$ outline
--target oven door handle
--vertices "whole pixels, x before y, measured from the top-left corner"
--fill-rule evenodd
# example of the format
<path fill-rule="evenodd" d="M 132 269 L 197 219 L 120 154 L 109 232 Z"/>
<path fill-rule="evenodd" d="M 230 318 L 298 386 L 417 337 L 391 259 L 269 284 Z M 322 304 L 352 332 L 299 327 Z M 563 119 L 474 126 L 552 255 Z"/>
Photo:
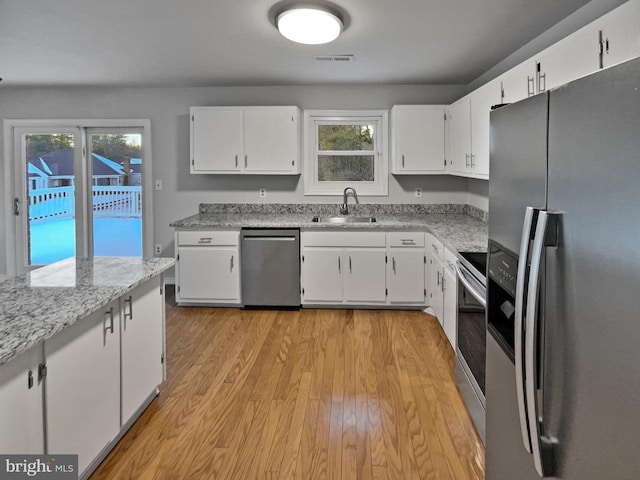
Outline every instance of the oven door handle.
<path fill-rule="evenodd" d="M 475 289 L 466 277 L 465 273 L 457 262 L 455 267 L 457 272 L 458 278 L 462 283 L 463 285 L 473 296 L 483 307 L 486 307 L 486 298 L 479 292 Z"/>

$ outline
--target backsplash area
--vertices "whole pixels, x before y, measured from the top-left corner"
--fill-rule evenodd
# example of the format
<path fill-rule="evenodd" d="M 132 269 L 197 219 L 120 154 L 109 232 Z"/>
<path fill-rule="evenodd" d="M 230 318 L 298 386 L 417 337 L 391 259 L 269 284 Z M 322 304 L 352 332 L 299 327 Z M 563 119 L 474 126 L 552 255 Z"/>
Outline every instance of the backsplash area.
<path fill-rule="evenodd" d="M 336 215 L 340 212 L 338 204 L 287 204 L 283 203 L 267 204 L 259 203 L 239 204 L 235 203 L 223 204 L 219 203 L 209 204 L 199 204 L 199 213 L 204 214 L 298 214 L 321 215 Z M 360 215 L 378 215 L 382 214 L 393 215 L 418 214 L 465 214 L 486 222 L 488 221 L 488 212 L 467 204 L 349 204 L 349 210 L 351 214 Z"/>

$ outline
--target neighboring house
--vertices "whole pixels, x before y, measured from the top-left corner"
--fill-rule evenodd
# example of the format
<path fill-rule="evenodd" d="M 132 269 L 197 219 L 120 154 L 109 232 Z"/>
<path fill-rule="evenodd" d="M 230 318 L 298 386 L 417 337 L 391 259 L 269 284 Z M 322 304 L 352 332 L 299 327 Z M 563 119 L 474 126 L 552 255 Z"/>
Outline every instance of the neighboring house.
<path fill-rule="evenodd" d="M 29 190 L 45 188 L 65 187 L 74 185 L 73 150 L 58 150 L 36 157 L 29 158 L 28 164 Z M 125 169 L 122 165 L 93 152 L 92 172 L 93 186 L 102 186 L 141 185 L 141 159 L 133 158 L 129 160 L 129 178 L 127 183 Z"/>

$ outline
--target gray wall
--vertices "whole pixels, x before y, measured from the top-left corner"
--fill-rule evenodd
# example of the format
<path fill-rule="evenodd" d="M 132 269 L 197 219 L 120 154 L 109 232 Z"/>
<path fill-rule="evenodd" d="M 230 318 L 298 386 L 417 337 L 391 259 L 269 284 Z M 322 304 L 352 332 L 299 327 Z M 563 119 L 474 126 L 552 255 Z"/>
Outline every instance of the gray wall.
<path fill-rule="evenodd" d="M 260 202 L 258 188 L 267 188 L 268 196 L 264 201 L 276 203 L 338 203 L 338 198 L 304 196 L 302 176 L 235 176 L 189 175 L 189 107 L 215 105 L 297 105 L 303 109 L 387 109 L 396 104 L 448 104 L 465 94 L 466 86 L 381 85 L 377 86 L 295 86 L 249 87 L 161 88 L 0 88 L 0 111 L 3 119 L 125 118 L 149 118 L 151 123 L 153 178 L 163 180 L 163 190 L 154 192 L 154 243 L 162 243 L 165 255 L 173 255 L 173 233 L 169 225 L 171 221 L 193 214 L 200 202 Z M 390 177 L 389 196 L 364 198 L 364 202 L 397 203 L 470 203 L 486 210 L 486 182 L 446 176 Z M 6 272 L 5 208 L 3 195 L 0 201 L 0 274 Z M 423 198 L 414 198 L 413 190 L 418 186 L 423 188 Z M 12 160 L 2 158 L 2 184 L 4 189 L 4 162 Z M 468 191 L 468 184 L 479 185 Z"/>

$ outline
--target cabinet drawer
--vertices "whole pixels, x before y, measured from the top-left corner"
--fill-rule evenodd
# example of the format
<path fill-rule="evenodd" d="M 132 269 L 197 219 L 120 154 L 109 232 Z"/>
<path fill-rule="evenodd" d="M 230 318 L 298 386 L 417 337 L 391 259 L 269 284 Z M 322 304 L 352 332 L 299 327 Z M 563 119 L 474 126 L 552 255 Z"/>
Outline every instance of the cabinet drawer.
<path fill-rule="evenodd" d="M 180 246 L 238 246 L 239 231 L 183 231 L 178 233 L 178 241 Z"/>
<path fill-rule="evenodd" d="M 308 247 L 316 246 L 325 247 L 386 247 L 386 232 L 325 232 L 302 232 L 302 239 L 303 246 Z"/>
<path fill-rule="evenodd" d="M 425 243 L 425 234 L 420 232 L 393 232 L 388 234 L 389 236 L 389 247 L 424 247 Z"/>

